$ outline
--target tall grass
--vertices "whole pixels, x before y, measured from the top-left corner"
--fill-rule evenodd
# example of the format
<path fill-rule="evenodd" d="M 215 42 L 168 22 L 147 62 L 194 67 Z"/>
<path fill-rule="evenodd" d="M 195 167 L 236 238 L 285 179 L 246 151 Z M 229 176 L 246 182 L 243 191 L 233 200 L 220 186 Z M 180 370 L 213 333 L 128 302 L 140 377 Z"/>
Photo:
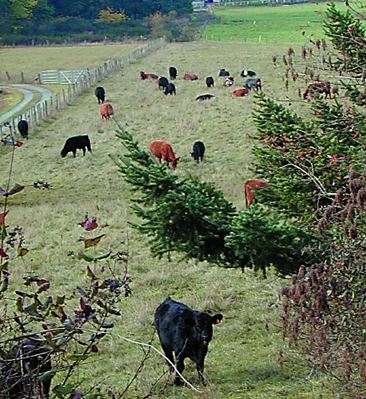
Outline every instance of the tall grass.
<path fill-rule="evenodd" d="M 191 261 L 179 261 L 179 255 L 173 253 L 172 260 L 151 258 L 146 238 L 137 235 L 127 223 L 135 219 L 129 207 L 131 194 L 127 185 L 118 174 L 112 158 L 123 151 L 115 133 L 115 123 L 101 120 L 93 90 L 89 90 L 72 105 L 60 112 L 56 118 L 43 124 L 16 153 L 12 182 L 28 185 L 39 179 L 51 182 L 52 190 L 42 191 L 30 187 L 11 198 L 8 224 L 23 226 L 30 251 L 23 262 L 11 261 L 10 271 L 15 284 L 20 286 L 23 273 L 32 270 L 50 279 L 52 291 L 69 294 L 85 277 L 85 265 L 68 254 L 82 249 L 78 238 L 83 234 L 78 224 L 87 212 L 92 216 L 97 216 L 99 224 L 108 224 L 100 248 L 121 248 L 128 232 L 133 295 L 124 301 L 122 307 L 123 317 L 116 320 L 116 327 L 93 360 L 80 372 L 80 378 L 122 390 L 133 376 L 144 355 L 141 348 L 125 341 L 123 337 L 147 343 L 153 335 L 153 345 L 159 347 L 158 338 L 153 333 L 153 313 L 158 304 L 168 296 L 186 303 L 195 309 L 219 311 L 224 314 L 223 325 L 216 327 L 206 360 L 207 385 L 199 395 L 186 388 L 174 387 L 167 383 L 167 368 L 163 359 L 155 354 L 151 355 L 125 398 L 141 398 L 151 392 L 151 398 L 205 398 L 210 399 L 269 398 L 319 398 L 321 394 L 330 395 L 322 386 L 323 379 L 307 379 L 308 371 L 293 353 L 281 368 L 277 362 L 278 350 L 283 347 L 280 331 L 278 288 L 286 282 L 271 273 L 266 281 L 249 271 L 244 273 L 238 270 L 223 269 Z M 270 95 L 284 97 L 280 70 L 270 63 L 274 50 L 280 54 L 287 48 L 261 45 L 211 41 L 170 45 L 114 74 L 102 83 L 115 110 L 115 116 L 145 148 L 151 139 L 168 139 L 181 160 L 176 173 L 180 175 L 191 174 L 203 180 L 214 182 L 239 209 L 244 207 L 242 188 L 244 179 L 252 176 L 250 150 L 251 146 L 253 95 L 235 99 L 217 76 L 218 69 L 225 67 L 242 84 L 239 72 L 244 66 L 256 70 L 263 81 L 264 90 Z M 139 80 L 139 70 L 166 75 L 171 64 L 178 68 L 177 96 L 164 96 L 153 82 Z M 78 134 L 89 134 L 94 153 L 61 158 L 59 153 L 66 138 Z M 196 165 L 189 155 L 195 139 L 202 139 L 206 145 L 207 157 L 204 163 Z M 210 74 L 216 78 L 215 88 L 209 91 L 217 96 L 211 101 L 196 103 L 195 96 L 208 92 L 203 79 Z M 10 154 L 0 157 L 0 186 L 6 182 Z M 185 377 L 195 385 L 199 381 L 193 364 L 186 360 Z M 195 82 L 182 81 L 183 72 L 196 72 L 200 79 Z M 291 107 L 303 108 L 303 103 L 293 102 Z"/>

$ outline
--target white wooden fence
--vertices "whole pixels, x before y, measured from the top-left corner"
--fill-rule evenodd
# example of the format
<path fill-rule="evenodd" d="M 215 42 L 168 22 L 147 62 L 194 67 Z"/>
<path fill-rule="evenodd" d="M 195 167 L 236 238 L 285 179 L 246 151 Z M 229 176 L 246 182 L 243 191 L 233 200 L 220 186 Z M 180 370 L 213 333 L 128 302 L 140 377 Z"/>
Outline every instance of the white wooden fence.
<path fill-rule="evenodd" d="M 88 69 L 80 70 L 60 70 L 47 70 L 41 71 L 38 75 L 38 82 L 41 84 L 76 84 L 80 80 L 85 79 L 88 72 Z"/>
<path fill-rule="evenodd" d="M 0 125 L 0 138 L 4 134 L 9 132 L 9 128 L 4 126 L 8 122 L 15 133 L 16 127 L 20 119 L 28 120 L 30 132 L 43 121 L 48 119 L 56 114 L 58 110 L 65 107 L 73 102 L 80 94 L 105 78 L 114 71 L 122 68 L 134 61 L 149 54 L 153 51 L 165 45 L 165 40 L 161 38 L 150 41 L 143 47 L 135 49 L 126 55 L 119 58 L 112 59 L 106 62 L 102 65 L 96 68 L 86 69 L 84 74 L 73 84 L 68 84 L 67 88 L 63 89 L 46 100 L 40 102 L 23 113 L 4 122 L 4 125 Z"/>

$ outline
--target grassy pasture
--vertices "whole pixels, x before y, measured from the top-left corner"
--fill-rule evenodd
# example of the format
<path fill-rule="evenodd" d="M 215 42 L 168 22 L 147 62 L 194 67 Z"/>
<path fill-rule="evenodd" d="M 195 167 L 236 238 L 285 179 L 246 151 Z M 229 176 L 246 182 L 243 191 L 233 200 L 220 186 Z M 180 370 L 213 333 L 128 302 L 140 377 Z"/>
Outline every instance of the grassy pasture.
<path fill-rule="evenodd" d="M 214 15 L 220 18 L 218 23 L 208 25 L 205 30 L 203 35 L 204 39 L 213 40 L 252 42 L 277 43 L 298 43 L 302 44 L 306 39 L 317 39 L 324 36 L 322 29 L 322 23 L 325 17 L 325 11 L 328 6 L 324 3 L 317 3 L 313 4 L 303 4 L 288 6 L 287 5 L 275 7 L 215 7 L 213 10 Z M 339 3 L 337 7 L 344 9 L 343 3 Z"/>
<path fill-rule="evenodd" d="M 0 70 L 0 83 L 6 82 L 6 77 L 5 72 L 8 71 L 12 79 L 20 81 L 20 75 L 23 71 L 26 80 L 34 80 L 39 72 L 46 69 L 71 69 L 90 68 L 99 66 L 108 59 L 121 57 L 139 46 L 138 44 L 113 44 L 103 45 L 98 44 L 94 45 L 49 47 L 13 47 L 15 48 L 6 47 L 0 48 L 1 65 Z"/>
<path fill-rule="evenodd" d="M 0 114 L 4 114 L 9 111 L 17 104 L 22 101 L 23 96 L 22 95 L 19 91 L 11 89 L 12 88 L 6 88 L 8 89 L 3 89 L 3 91 L 0 95 Z"/>
<path fill-rule="evenodd" d="M 265 280 L 249 271 L 229 270 L 190 261 L 178 262 L 179 256 L 173 256 L 172 262 L 151 258 L 146 239 L 131 231 L 126 222 L 134 219 L 128 205 L 131 194 L 110 158 L 123 152 L 116 136 L 114 121 L 101 121 L 93 90 L 89 90 L 74 103 L 38 129 L 23 146 L 16 150 L 12 182 L 30 185 L 38 179 L 49 181 L 53 187 L 49 192 L 28 188 L 10 199 L 9 225 L 23 225 L 30 253 L 23 260 L 11 262 L 11 273 L 19 287 L 23 273 L 32 270 L 50 279 L 53 292 L 68 294 L 85 279 L 85 264 L 67 255 L 69 251 L 80 251 L 82 244 L 76 240 L 84 234 L 78 224 L 87 212 L 97 217 L 100 224 L 109 224 L 99 248 L 120 248 L 128 230 L 130 242 L 130 267 L 133 295 L 122 302 L 123 319 L 116 319 L 116 327 L 101 349 L 79 376 L 122 390 L 133 376 L 144 354 L 140 348 L 124 341 L 122 336 L 147 343 L 153 332 L 152 322 L 155 308 L 168 294 L 198 310 L 210 309 L 224 314 L 222 325 L 216 327 L 206 360 L 207 385 L 200 394 L 167 384 L 167 367 L 159 355 L 153 354 L 126 397 L 142 398 L 151 390 L 151 398 L 196 398 L 215 399 L 304 398 L 337 397 L 325 390 L 322 379 L 305 379 L 310 373 L 292 353 L 281 370 L 277 363 L 277 352 L 283 345 L 280 335 L 280 305 L 277 292 L 284 281 L 272 274 Z M 210 41 L 170 45 L 114 74 L 102 83 L 115 110 L 115 118 L 127 127 L 145 149 L 151 139 L 164 138 L 172 143 L 177 155 L 182 157 L 176 173 L 183 175 L 188 173 L 215 184 L 239 209 L 244 206 L 242 187 L 244 179 L 252 176 L 250 169 L 250 136 L 254 129 L 251 114 L 253 107 L 253 95 L 243 98 L 232 98 L 230 88 L 224 88 L 216 72 L 223 67 L 227 68 L 242 85 L 239 75 L 244 61 L 256 70 L 263 80 L 266 92 L 270 95 L 283 97 L 282 71 L 271 66 L 271 58 L 274 50 L 281 55 L 287 47 Z M 178 68 L 177 97 L 165 97 L 153 82 L 139 80 L 139 70 L 165 75 L 170 64 Z M 89 134 L 94 153 L 62 159 L 59 153 L 66 138 L 76 134 Z M 197 166 L 189 156 L 193 142 L 200 138 L 206 143 L 207 159 Z M 214 76 L 216 84 L 210 91 L 217 96 L 213 101 L 196 103 L 195 96 L 208 92 L 203 79 L 210 75 Z M 0 185 L 6 184 L 11 154 L 4 154 L 0 159 Z M 196 386 L 198 380 L 194 366 L 186 359 L 185 377 Z M 182 81 L 183 72 L 196 72 L 200 78 L 197 82 Z M 303 104 L 294 101 L 291 106 L 296 109 L 303 108 Z M 160 349 L 156 334 L 152 343 Z M 297 97 L 296 91 L 288 95 Z"/>

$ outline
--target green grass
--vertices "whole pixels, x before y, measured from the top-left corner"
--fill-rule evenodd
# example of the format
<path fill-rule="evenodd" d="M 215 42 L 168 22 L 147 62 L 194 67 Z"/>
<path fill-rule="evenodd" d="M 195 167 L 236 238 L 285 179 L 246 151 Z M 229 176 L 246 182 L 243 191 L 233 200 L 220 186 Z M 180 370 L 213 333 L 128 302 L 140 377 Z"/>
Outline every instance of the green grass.
<path fill-rule="evenodd" d="M 204 39 L 213 40 L 276 43 L 302 43 L 310 39 L 316 39 L 323 36 L 322 23 L 325 17 L 325 11 L 328 6 L 324 3 L 317 3 L 315 4 L 305 4 L 289 6 L 267 7 L 214 7 L 213 12 L 219 19 L 218 23 L 208 25 L 205 30 L 203 35 Z M 337 8 L 345 9 L 344 4 L 338 3 Z"/>
<path fill-rule="evenodd" d="M 5 72 L 8 71 L 13 81 L 20 81 L 21 72 L 23 72 L 26 81 L 32 82 L 41 70 L 52 69 L 71 69 L 90 68 L 100 66 L 105 60 L 122 57 L 142 44 L 110 44 L 106 45 L 96 44 L 94 45 L 71 46 L 49 47 L 25 47 L 3 48 L 0 49 L 1 64 L 0 69 L 0 83 L 7 83 Z"/>
<path fill-rule="evenodd" d="M 7 89 L 3 89 L 3 91 L 0 95 L 0 115 L 5 113 L 9 111 L 17 104 L 22 101 L 23 97 L 23 96 L 19 91 L 11 89 L 12 88 L 5 88 Z"/>
<path fill-rule="evenodd" d="M 54 118 L 43 124 L 22 147 L 16 149 L 12 181 L 27 185 L 25 190 L 10 199 L 10 212 L 6 220 L 10 226 L 20 225 L 24 227 L 26 244 L 30 251 L 23 261 L 11 260 L 10 271 L 15 284 L 20 286 L 22 274 L 32 270 L 50 279 L 52 292 L 69 294 L 85 280 L 85 264 L 67 255 L 69 251 L 80 251 L 82 244 L 77 240 L 83 233 L 79 225 L 86 212 L 97 217 L 100 224 L 108 224 L 100 248 L 119 248 L 128 231 L 130 243 L 129 271 L 132 278 L 133 295 L 121 302 L 122 318 L 115 321 L 116 326 L 101 347 L 101 351 L 79 374 L 90 381 L 122 390 L 133 376 L 143 357 L 141 348 L 125 341 L 123 337 L 147 343 L 154 332 L 152 326 L 154 310 L 169 295 L 197 309 L 224 313 L 223 323 L 216 328 L 206 360 L 207 385 L 200 394 L 167 384 L 167 368 L 163 359 L 155 354 L 151 355 L 126 397 L 140 399 L 151 390 L 151 398 L 263 399 L 337 398 L 328 392 L 325 378 L 306 379 L 310 372 L 293 352 L 288 356 L 282 370 L 277 363 L 277 353 L 283 346 L 280 330 L 280 304 L 277 291 L 285 282 L 270 272 L 267 281 L 249 271 L 223 269 L 191 261 L 178 262 L 181 256 L 173 254 L 172 261 L 151 258 L 146 239 L 129 228 L 128 221 L 136 220 L 129 207 L 131 194 L 126 183 L 121 179 L 111 158 L 123 151 L 115 132 L 114 121 L 101 121 L 95 96 L 91 88 Z M 176 173 L 181 176 L 191 174 L 203 180 L 213 182 L 238 209 L 244 208 L 243 180 L 251 176 L 251 135 L 255 129 L 251 116 L 253 108 L 253 94 L 243 98 L 232 98 L 230 88 L 224 88 L 216 72 L 223 67 L 229 69 L 239 85 L 243 81 L 238 77 L 244 61 L 254 67 L 263 80 L 268 95 L 286 98 L 283 93 L 282 70 L 271 65 L 271 58 L 274 52 L 281 54 L 287 46 L 273 46 L 210 41 L 170 45 L 114 74 L 103 82 L 108 100 L 113 104 L 116 118 L 133 134 L 144 149 L 151 139 L 167 139 L 172 143 L 176 154 L 182 158 Z M 139 70 L 165 75 L 170 64 L 178 68 L 177 96 L 164 96 L 153 82 L 139 80 Z M 89 134 L 94 153 L 61 159 L 59 153 L 66 138 L 78 134 Z M 200 138 L 206 143 L 207 159 L 197 166 L 189 155 L 193 142 Z M 203 79 L 210 75 L 215 76 L 216 86 L 210 91 L 217 96 L 212 101 L 197 103 L 195 97 L 208 91 Z M 10 153 L 0 157 L 0 186 L 6 185 L 9 168 Z M 198 381 L 195 369 L 187 359 L 184 376 L 196 386 Z M 38 179 L 48 181 L 53 187 L 48 191 L 35 190 L 30 184 Z M 196 72 L 200 79 L 194 82 L 182 81 L 183 72 Z M 294 101 L 292 107 L 300 110 L 305 104 Z M 297 98 L 296 90 L 285 95 Z M 159 348 L 156 334 L 152 343 Z"/>

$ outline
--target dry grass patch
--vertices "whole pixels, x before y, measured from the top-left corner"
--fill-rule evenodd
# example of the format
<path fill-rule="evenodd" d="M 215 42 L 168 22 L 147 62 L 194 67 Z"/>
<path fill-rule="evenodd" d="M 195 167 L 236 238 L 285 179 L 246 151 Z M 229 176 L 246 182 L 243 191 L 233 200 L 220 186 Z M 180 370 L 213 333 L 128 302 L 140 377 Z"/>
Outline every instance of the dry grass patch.
<path fill-rule="evenodd" d="M 45 47 L 16 47 L 10 48 L 4 47 L 0 49 L 1 59 L 0 82 L 5 82 L 7 78 L 5 74 L 6 70 L 10 74 L 12 81 L 21 81 L 21 72 L 23 72 L 26 81 L 33 81 L 41 70 L 52 69 L 83 69 L 96 67 L 102 65 L 104 61 L 114 58 L 118 58 L 125 55 L 129 52 L 142 45 L 135 42 L 135 44 L 110 44 L 106 45 L 100 44 L 73 46 Z"/>

